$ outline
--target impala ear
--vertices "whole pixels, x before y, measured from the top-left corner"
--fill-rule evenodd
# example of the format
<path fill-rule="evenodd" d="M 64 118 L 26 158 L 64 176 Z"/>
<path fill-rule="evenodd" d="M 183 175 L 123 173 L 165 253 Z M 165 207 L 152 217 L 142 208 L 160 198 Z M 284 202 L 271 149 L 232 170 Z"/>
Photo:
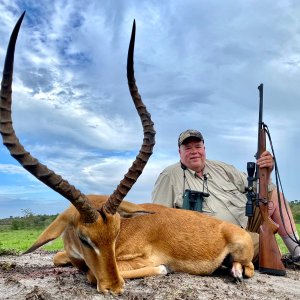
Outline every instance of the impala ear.
<path fill-rule="evenodd" d="M 128 202 L 124 200 L 120 205 L 117 210 L 117 211 L 123 219 L 124 218 L 131 218 L 135 217 L 149 214 L 153 214 L 155 212 L 147 211 L 140 205 Z"/>
<path fill-rule="evenodd" d="M 124 218 L 132 218 L 145 215 L 153 214 L 156 212 L 143 211 L 127 212 L 120 209 L 120 210 L 118 209 L 117 211 L 123 219 Z"/>

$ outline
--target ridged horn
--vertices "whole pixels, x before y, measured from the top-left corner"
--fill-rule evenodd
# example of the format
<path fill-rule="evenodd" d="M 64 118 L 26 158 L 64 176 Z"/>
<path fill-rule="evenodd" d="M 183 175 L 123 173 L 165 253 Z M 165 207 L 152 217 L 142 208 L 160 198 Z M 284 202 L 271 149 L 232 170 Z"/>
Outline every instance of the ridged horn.
<path fill-rule="evenodd" d="M 60 176 L 56 174 L 46 166 L 42 164 L 28 152 L 24 148 L 20 143 L 14 132 L 11 115 L 12 91 L 13 70 L 15 46 L 21 24 L 25 14 L 25 11 L 19 19 L 11 35 L 4 64 L 3 76 L 1 84 L 0 115 L 0 132 L 2 136 L 3 143 L 8 149 L 12 157 L 13 157 L 28 171 L 38 179 L 52 189 L 70 201 L 77 209 L 85 223 L 93 223 L 98 219 L 99 215 L 97 211 L 89 202 L 86 196 Z"/>
<path fill-rule="evenodd" d="M 143 102 L 139 93 L 135 82 L 134 71 L 134 55 L 135 33 L 136 28 L 134 19 L 132 30 L 130 42 L 128 51 L 127 64 L 127 72 L 128 84 L 132 99 L 139 115 L 142 123 L 143 129 L 144 134 L 143 143 L 140 150 L 138 155 L 121 182 L 119 184 L 116 189 L 104 205 L 103 208 L 106 211 L 111 214 L 115 214 L 118 207 L 124 198 L 130 190 L 141 174 L 148 160 L 152 154 L 155 143 L 155 134 L 154 125 L 151 119 L 151 116 Z"/>

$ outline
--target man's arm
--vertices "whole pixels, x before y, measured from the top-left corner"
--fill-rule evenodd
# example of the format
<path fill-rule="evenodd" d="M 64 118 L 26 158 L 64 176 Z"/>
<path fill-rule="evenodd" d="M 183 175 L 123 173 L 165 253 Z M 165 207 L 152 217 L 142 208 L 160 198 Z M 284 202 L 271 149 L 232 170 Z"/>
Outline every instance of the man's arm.
<path fill-rule="evenodd" d="M 239 191 L 243 193 L 245 192 L 245 188 L 248 184 L 247 177 L 248 176 L 246 172 L 242 172 L 234 167 L 233 165 L 228 164 L 221 162 L 220 163 L 222 167 L 225 171 L 231 182 L 237 187 Z M 271 172 L 273 169 L 274 164 L 272 155 L 267 151 L 265 151 L 260 159 L 258 159 L 257 164 L 261 167 L 266 167 L 270 169 Z M 269 178 L 268 187 L 268 191 L 270 192 L 274 190 L 276 186 L 272 183 L 271 178 Z M 255 192 L 256 191 L 256 187 L 254 187 Z"/>
<path fill-rule="evenodd" d="M 173 207 L 174 205 L 174 197 L 173 184 L 172 186 L 170 175 L 163 171 L 159 176 L 157 179 L 152 192 L 152 202 L 154 203 L 163 205 L 169 207 Z"/>

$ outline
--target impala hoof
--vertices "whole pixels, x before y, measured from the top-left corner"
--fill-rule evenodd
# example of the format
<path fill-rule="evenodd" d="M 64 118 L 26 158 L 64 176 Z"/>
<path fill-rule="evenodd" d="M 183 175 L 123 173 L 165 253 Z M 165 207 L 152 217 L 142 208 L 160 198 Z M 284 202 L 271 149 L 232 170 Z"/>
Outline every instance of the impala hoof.
<path fill-rule="evenodd" d="M 162 275 L 166 275 L 170 273 L 170 272 L 166 265 L 162 265 L 158 266 L 160 267 L 160 274 Z"/>
<path fill-rule="evenodd" d="M 237 282 L 242 282 L 243 280 L 243 269 L 241 264 L 237 262 L 234 262 L 231 270 L 231 274 Z"/>
<path fill-rule="evenodd" d="M 109 287 L 99 286 L 98 284 L 97 289 L 99 293 L 103 293 L 105 295 L 111 294 L 115 296 L 117 296 L 123 294 L 124 290 L 124 283 L 122 286 L 118 287 L 113 287 L 115 288 Z"/>

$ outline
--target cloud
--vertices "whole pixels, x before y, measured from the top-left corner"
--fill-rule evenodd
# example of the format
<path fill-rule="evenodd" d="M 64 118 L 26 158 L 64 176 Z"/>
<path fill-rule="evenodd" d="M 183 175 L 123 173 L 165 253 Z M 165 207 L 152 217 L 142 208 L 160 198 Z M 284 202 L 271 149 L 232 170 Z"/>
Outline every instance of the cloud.
<path fill-rule="evenodd" d="M 13 165 L 5 164 L 0 164 L 0 171 L 1 173 L 12 174 L 26 174 L 26 172 L 22 167 Z"/>
<path fill-rule="evenodd" d="M 126 73 L 126 59 L 132 23 L 135 18 L 137 24 L 135 58 L 135 74 L 139 91 L 153 118 L 157 132 L 154 153 L 140 178 L 127 197 L 136 201 L 151 198 L 151 191 L 156 178 L 164 167 L 178 160 L 177 139 L 180 132 L 190 127 L 203 131 L 209 158 L 223 160 L 245 170 L 246 162 L 253 159 L 256 146 L 258 111 L 258 84 L 264 83 L 264 120 L 269 126 L 287 189 L 287 195 L 290 200 L 299 198 L 297 180 L 299 139 L 299 55 L 300 3 L 293 1 L 210 1 L 160 1 L 156 0 L 126 1 L 71 1 L 56 0 L 41 3 L 37 1 L 5 1 L 0 2 L 0 10 L 5 12 L 0 21 L 0 65 L 2 65 L 10 32 L 21 13 L 26 12 L 17 43 L 14 68 L 13 97 L 13 121 L 16 132 L 21 142 L 34 156 L 86 192 L 110 193 L 122 178 L 138 151 L 142 140 L 142 128 L 128 91 Z M 12 191 L 18 186 L 43 186 L 39 182 L 16 165 L 3 146 L 0 150 L 0 181 L 11 187 L 11 196 L 18 200 Z M 58 197 L 45 187 L 39 198 L 48 199 Z"/>

